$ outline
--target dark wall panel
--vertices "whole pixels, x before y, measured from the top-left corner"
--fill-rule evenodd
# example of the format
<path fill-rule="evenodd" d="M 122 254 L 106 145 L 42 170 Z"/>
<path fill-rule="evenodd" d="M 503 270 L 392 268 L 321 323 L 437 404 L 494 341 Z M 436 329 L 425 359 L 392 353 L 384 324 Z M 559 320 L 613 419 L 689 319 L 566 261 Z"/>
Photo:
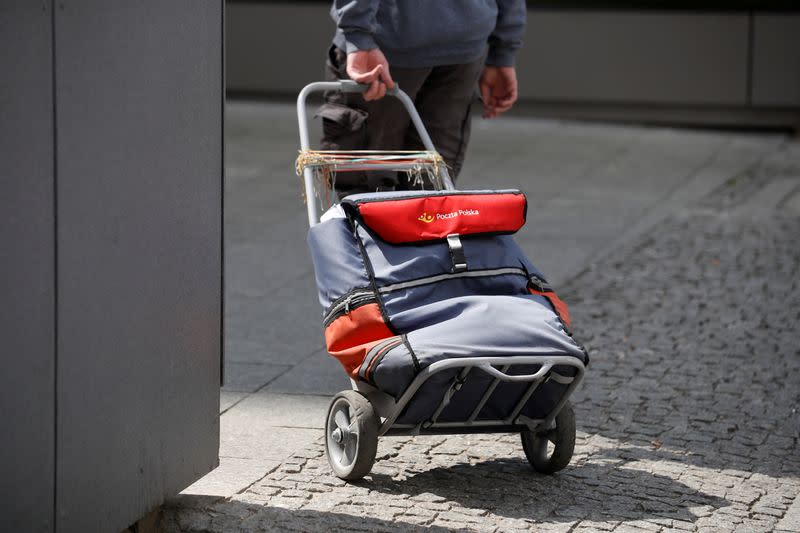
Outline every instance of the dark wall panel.
<path fill-rule="evenodd" d="M 599 10 L 530 9 L 524 45 L 517 58 L 521 100 L 557 102 L 738 106 L 748 105 L 749 16 L 747 12 L 606 11 Z M 323 2 L 233 2 L 228 3 L 227 26 L 228 86 L 231 90 L 295 94 L 304 84 L 322 77 L 325 53 L 335 29 L 328 13 L 329 5 Z"/>
<path fill-rule="evenodd" d="M 518 58 L 521 98 L 552 101 L 743 105 L 747 102 L 748 14 L 687 14 L 663 12 L 618 12 L 529 10 L 525 45 Z"/>
<path fill-rule="evenodd" d="M 58 313 L 59 321 L 57 510 L 59 531 L 113 531 L 121 529 L 217 465 L 221 306 L 222 76 L 222 1 L 169 1 L 77 0 L 63 3 L 56 14 L 56 48 L 58 96 Z"/>
<path fill-rule="evenodd" d="M 753 104 L 760 106 L 800 106 L 800 15 L 787 13 L 779 14 L 755 15 L 753 23 L 754 32 L 753 47 Z"/>
<path fill-rule="evenodd" d="M 329 14 L 330 3 L 304 3 L 287 1 L 262 3 L 252 2 L 228 2 L 226 16 L 228 87 L 236 91 L 269 91 L 295 94 L 308 83 L 322 79 L 327 48 L 331 42 L 335 28 Z"/>
<path fill-rule="evenodd" d="M 53 172 L 51 24 L 50 2 L 15 0 L 0 3 L 0 107 L 0 283 L 0 401 L 3 429 L 0 433 L 0 531 L 53 531 L 54 410 L 54 331 Z"/>

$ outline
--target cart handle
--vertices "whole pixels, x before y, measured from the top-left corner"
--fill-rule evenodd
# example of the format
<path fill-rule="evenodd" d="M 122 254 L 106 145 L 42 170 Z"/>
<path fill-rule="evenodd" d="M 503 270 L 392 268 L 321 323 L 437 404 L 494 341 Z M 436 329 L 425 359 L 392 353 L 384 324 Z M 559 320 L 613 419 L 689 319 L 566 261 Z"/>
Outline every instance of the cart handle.
<path fill-rule="evenodd" d="M 314 82 L 307 85 L 300 91 L 297 100 L 297 112 L 301 150 L 310 150 L 310 139 L 306 107 L 306 101 L 309 94 L 329 90 L 339 90 L 346 93 L 363 93 L 369 88 L 369 84 L 359 84 L 351 80 L 340 80 L 328 82 Z M 426 150 L 436 152 L 435 147 L 410 97 L 396 85 L 393 89 L 388 89 L 386 94 L 399 99 L 408 113 Z M 309 225 L 314 226 L 318 221 L 317 209 L 312 170 L 306 166 L 304 170 L 304 181 Z M 440 171 L 444 188 L 448 190 L 455 189 L 445 166 L 441 166 Z"/>
<path fill-rule="evenodd" d="M 329 90 L 339 90 L 345 93 L 363 93 L 370 88 L 370 84 L 360 84 L 350 80 L 340 80 L 331 82 L 314 82 L 307 85 L 299 92 L 297 103 L 297 110 L 299 125 L 301 149 L 306 150 L 310 149 L 310 140 L 306 109 L 306 99 L 309 94 Z M 412 121 L 426 150 L 435 152 L 436 148 L 431 140 L 411 98 L 396 84 L 394 88 L 387 90 L 386 94 L 397 98 L 402 102 Z"/>
<path fill-rule="evenodd" d="M 352 80 L 345 79 L 341 79 L 336 83 L 340 83 L 340 91 L 347 93 L 364 93 L 370 88 L 371 84 L 360 84 Z M 399 86 L 396 82 L 395 85 L 392 89 L 387 88 L 386 93 L 388 95 L 395 96 L 400 91 Z"/>

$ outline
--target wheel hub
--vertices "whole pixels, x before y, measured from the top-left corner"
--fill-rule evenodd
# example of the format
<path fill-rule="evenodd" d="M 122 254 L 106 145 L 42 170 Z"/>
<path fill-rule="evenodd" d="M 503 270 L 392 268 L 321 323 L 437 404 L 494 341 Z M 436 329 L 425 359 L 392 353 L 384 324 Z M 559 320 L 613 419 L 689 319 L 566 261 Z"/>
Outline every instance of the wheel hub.
<path fill-rule="evenodd" d="M 341 444 L 343 440 L 343 433 L 341 429 L 340 428 L 336 428 L 332 433 L 331 435 L 334 442 L 338 444 Z"/>

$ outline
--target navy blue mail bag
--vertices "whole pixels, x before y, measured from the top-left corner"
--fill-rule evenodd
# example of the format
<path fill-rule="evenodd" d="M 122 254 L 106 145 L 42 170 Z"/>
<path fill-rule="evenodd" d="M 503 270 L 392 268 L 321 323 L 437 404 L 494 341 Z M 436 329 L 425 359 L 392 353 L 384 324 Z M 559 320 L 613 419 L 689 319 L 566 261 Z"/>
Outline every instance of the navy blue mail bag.
<path fill-rule="evenodd" d="M 450 358 L 529 355 L 572 356 L 588 364 L 587 352 L 572 338 L 568 309 L 547 284 L 543 276 L 525 256 L 511 236 L 525 223 L 527 200 L 517 189 L 492 191 L 395 191 L 348 196 L 309 231 L 308 240 L 314 265 L 320 301 L 323 308 L 326 345 L 329 353 L 339 360 L 351 378 L 367 382 L 398 399 L 420 371 L 435 362 Z M 396 422 L 417 423 L 430 417 L 458 370 L 439 372 L 427 380 Z M 478 371 L 464 385 L 457 398 L 438 416 L 441 422 L 464 420 L 478 403 L 493 378 Z M 528 387 L 524 383 L 501 382 L 477 417 L 490 419 L 506 416 Z M 538 388 L 520 413 L 533 419 L 547 415 L 568 387 L 550 379 Z M 511 368 L 520 375 L 536 372 L 536 365 L 518 365 Z M 575 376 L 575 368 L 564 364 L 553 369 L 566 376 Z"/>

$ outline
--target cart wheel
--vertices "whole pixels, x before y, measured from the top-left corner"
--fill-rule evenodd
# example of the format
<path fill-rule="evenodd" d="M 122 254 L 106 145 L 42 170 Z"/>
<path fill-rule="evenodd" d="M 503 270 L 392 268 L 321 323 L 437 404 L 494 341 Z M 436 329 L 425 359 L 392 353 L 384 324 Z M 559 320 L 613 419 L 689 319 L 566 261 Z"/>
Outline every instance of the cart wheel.
<path fill-rule="evenodd" d="M 566 467 L 571 459 L 574 449 L 576 433 L 575 418 L 571 404 L 567 401 L 555 419 L 555 427 L 545 431 L 537 432 L 526 430 L 521 433 L 523 449 L 528 460 L 534 469 L 538 472 L 546 474 L 551 474 L 561 470 Z"/>
<path fill-rule="evenodd" d="M 366 397 L 355 391 L 347 390 L 339 393 L 334 397 L 330 404 L 326 421 L 326 453 L 330 464 L 336 476 L 344 480 L 358 480 L 370 472 L 376 456 L 379 421 L 370 402 Z"/>

